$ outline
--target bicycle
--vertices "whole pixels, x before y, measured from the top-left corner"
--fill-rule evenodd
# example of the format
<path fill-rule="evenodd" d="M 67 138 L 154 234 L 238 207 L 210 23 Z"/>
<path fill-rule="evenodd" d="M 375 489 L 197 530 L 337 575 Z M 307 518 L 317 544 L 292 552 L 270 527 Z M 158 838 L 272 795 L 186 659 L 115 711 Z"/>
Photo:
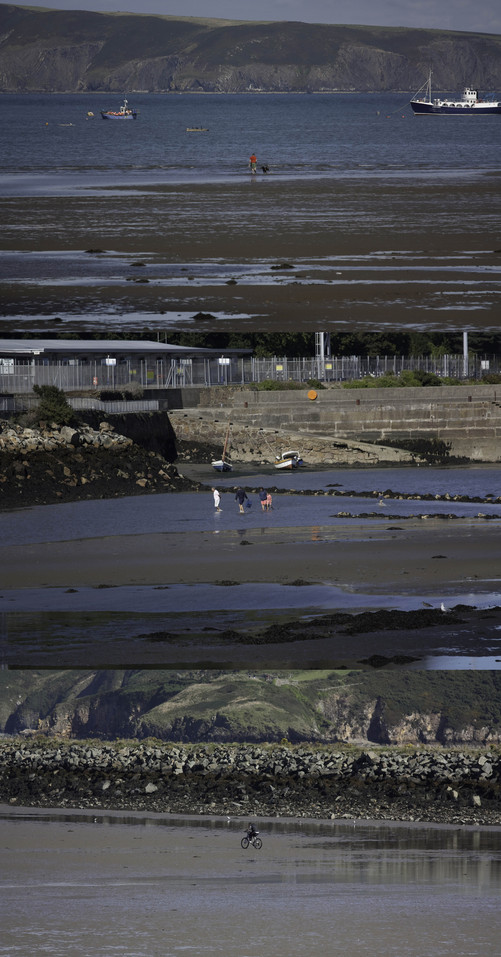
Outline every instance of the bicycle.
<path fill-rule="evenodd" d="M 246 836 L 241 839 L 241 846 L 243 849 L 247 849 L 250 843 L 256 849 L 262 849 L 262 840 L 258 837 L 250 838 Z"/>

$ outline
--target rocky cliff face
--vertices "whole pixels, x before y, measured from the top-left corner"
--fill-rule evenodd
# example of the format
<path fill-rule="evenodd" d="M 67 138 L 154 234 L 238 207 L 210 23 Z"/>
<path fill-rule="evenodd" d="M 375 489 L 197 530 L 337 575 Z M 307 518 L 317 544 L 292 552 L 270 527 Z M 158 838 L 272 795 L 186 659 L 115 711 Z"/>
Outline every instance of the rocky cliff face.
<path fill-rule="evenodd" d="M 401 675 L 356 673 L 344 676 L 304 677 L 301 682 L 287 672 L 279 675 L 213 672 L 160 672 L 86 671 L 0 673 L 0 731 L 8 734 L 33 733 L 69 738 L 154 737 L 163 741 L 216 742 L 308 741 L 325 744 L 370 742 L 381 745 L 451 744 L 499 745 L 500 678 L 491 672 L 479 677 L 469 674 L 467 683 L 453 673 L 430 675 L 425 672 L 406 675 L 403 693 Z"/>
<path fill-rule="evenodd" d="M 97 14 L 81 11 L 46 10 L 1 4 L 0 11 L 0 91 L 5 92 L 74 92 L 93 91 L 200 92 L 395 91 L 419 89 L 432 66 L 436 88 L 454 90 L 467 82 L 484 89 L 501 88 L 501 37 L 439 31 L 271 22 L 265 23 L 186 18 Z"/>

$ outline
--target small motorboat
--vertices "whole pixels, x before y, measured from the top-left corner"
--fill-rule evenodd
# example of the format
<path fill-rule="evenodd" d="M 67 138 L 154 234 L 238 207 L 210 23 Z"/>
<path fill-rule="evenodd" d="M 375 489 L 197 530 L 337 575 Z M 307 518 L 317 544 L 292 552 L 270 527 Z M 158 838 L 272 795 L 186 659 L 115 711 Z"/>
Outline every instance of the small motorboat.
<path fill-rule="evenodd" d="M 303 464 L 303 461 L 301 455 L 298 451 L 289 450 L 276 456 L 276 459 L 274 464 L 276 469 L 282 470 L 287 469 L 293 469 L 298 467 Z"/>
<path fill-rule="evenodd" d="M 188 127 L 187 129 L 186 127 L 186 132 L 194 133 L 195 132 L 208 132 L 209 130 L 208 128 L 200 127 Z"/>
<path fill-rule="evenodd" d="M 103 119 L 120 120 L 135 120 L 137 116 L 137 111 L 129 108 L 127 99 L 124 99 L 124 102 L 118 111 L 100 111 Z"/>

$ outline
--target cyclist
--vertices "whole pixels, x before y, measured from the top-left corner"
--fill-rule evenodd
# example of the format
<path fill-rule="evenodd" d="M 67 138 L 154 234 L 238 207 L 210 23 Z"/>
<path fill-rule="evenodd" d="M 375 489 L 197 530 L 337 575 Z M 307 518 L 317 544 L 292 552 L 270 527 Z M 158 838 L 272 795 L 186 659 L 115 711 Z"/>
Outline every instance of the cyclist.
<path fill-rule="evenodd" d="M 258 833 L 253 823 L 249 823 L 246 833 L 250 843 L 251 842 L 252 842 L 257 835 Z"/>

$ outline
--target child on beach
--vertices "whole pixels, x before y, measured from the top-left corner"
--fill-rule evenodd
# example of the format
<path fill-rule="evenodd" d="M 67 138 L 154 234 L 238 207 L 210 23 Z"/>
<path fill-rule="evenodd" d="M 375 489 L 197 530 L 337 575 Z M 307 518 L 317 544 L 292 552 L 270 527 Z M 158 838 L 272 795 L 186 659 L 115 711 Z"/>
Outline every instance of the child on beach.
<path fill-rule="evenodd" d="M 215 510 L 219 512 L 223 510 L 220 507 L 220 494 L 218 490 L 216 488 L 212 487 L 212 491 L 213 495 L 214 503 Z"/>

